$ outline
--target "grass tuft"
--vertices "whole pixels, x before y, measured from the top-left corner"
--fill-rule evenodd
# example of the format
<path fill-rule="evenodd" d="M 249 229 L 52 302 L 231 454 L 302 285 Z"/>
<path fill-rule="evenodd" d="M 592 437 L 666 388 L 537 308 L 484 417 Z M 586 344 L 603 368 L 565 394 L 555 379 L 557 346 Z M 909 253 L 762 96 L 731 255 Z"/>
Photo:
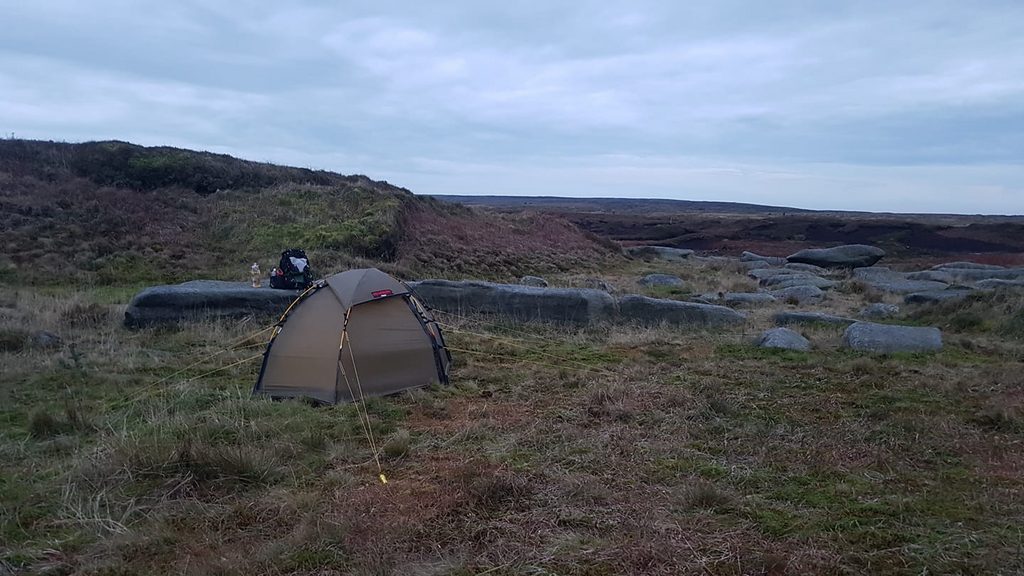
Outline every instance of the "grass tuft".
<path fill-rule="evenodd" d="M 76 408 L 68 405 L 62 415 L 56 416 L 45 410 L 39 409 L 32 412 L 29 418 L 29 431 L 31 436 L 38 439 L 49 438 L 79 432 L 95 430 L 95 426 Z"/>
<path fill-rule="evenodd" d="M 5 329 L 0 329 L 0 352 L 18 352 L 24 349 L 29 337 L 29 333 L 21 329 L 13 329 L 7 328 Z"/>
<path fill-rule="evenodd" d="M 699 481 L 684 489 L 683 500 L 686 505 L 691 508 L 718 511 L 722 511 L 731 507 L 735 502 L 735 497 L 728 492 L 709 482 Z"/>
<path fill-rule="evenodd" d="M 403 458 L 409 455 L 411 448 L 411 438 L 410 434 L 407 430 L 401 429 L 396 432 L 383 446 L 383 454 L 388 458 L 393 460 Z"/>
<path fill-rule="evenodd" d="M 532 495 L 533 489 L 524 478 L 487 471 L 479 470 L 468 473 L 463 480 L 465 489 L 473 505 L 481 509 L 492 510 L 513 507 L 521 503 Z"/>

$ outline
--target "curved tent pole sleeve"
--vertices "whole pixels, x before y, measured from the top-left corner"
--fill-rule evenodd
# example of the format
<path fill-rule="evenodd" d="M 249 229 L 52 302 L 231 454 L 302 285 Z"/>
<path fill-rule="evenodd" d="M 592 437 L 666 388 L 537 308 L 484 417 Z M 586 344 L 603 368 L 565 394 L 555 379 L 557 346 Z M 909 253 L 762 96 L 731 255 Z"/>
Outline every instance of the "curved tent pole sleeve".
<path fill-rule="evenodd" d="M 435 353 L 438 347 L 444 351 L 449 367 L 452 361 L 452 357 L 440 329 L 440 325 L 432 316 L 428 316 L 429 310 L 426 305 L 413 290 L 409 288 L 413 295 L 409 298 L 415 305 L 417 314 L 421 317 L 421 322 L 425 322 L 425 327 L 430 335 L 435 341 Z M 448 384 L 448 371 L 439 369 L 443 364 L 440 358 L 438 358 L 439 373 L 443 372 L 442 382 Z M 438 329 L 435 335 L 430 326 L 431 324 Z"/>
<path fill-rule="evenodd" d="M 338 363 L 338 370 L 336 374 L 335 385 L 334 403 L 338 405 L 340 398 L 340 381 L 343 375 L 342 353 L 344 349 L 347 332 L 347 328 L 352 308 L 350 307 L 346 309 L 346 312 L 339 344 Z"/>
<path fill-rule="evenodd" d="M 421 307 L 424 311 L 432 311 L 433 309 L 426 304 L 426 303 L 414 288 L 404 281 L 398 280 L 407 290 L 408 288 L 410 294 L 415 298 L 417 305 Z"/>
<path fill-rule="evenodd" d="M 441 351 L 442 347 L 439 341 L 439 336 L 440 328 L 438 327 L 438 334 L 435 334 L 433 329 L 429 325 L 428 321 L 424 313 L 422 305 L 415 296 L 410 294 L 406 300 L 407 304 L 415 315 L 425 333 L 430 340 L 435 361 L 435 366 L 440 384 L 449 384 L 450 381 L 447 370 L 444 369 L 444 364 L 441 358 Z M 451 356 L 446 347 L 444 347 L 444 352 L 448 357 L 449 365 L 451 361 Z"/>

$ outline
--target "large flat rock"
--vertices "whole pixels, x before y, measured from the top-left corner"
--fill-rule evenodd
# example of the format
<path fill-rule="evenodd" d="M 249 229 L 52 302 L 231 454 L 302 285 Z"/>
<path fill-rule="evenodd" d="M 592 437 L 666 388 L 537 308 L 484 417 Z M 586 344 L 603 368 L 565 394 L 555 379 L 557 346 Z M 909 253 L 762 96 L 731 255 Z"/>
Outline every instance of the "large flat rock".
<path fill-rule="evenodd" d="M 813 286 L 823 290 L 831 289 L 839 284 L 838 282 L 829 280 L 816 275 L 804 273 L 798 273 L 794 274 L 783 274 L 772 276 L 762 279 L 759 283 L 763 286 L 779 289 L 802 286 Z"/>
<path fill-rule="evenodd" d="M 618 299 L 619 316 L 622 321 L 648 325 L 657 325 L 663 323 L 676 326 L 717 327 L 741 324 L 746 321 L 746 316 L 728 307 L 706 304 L 651 298 L 639 295 L 625 295 Z"/>
<path fill-rule="evenodd" d="M 407 283 L 428 307 L 453 314 L 488 314 L 499 315 L 523 321 L 535 321 L 581 325 L 612 321 L 615 315 L 615 300 L 603 290 L 568 288 L 546 288 L 472 281 L 425 280 Z"/>
<path fill-rule="evenodd" d="M 880 324 L 865 322 L 858 322 L 851 325 L 844 334 L 844 342 L 852 349 L 881 353 L 914 352 L 922 352 L 940 350 L 943 346 L 941 331 L 937 328 L 925 327 L 914 327 Z"/>
<path fill-rule="evenodd" d="M 824 268 L 855 268 L 872 266 L 885 256 L 885 251 L 879 248 L 866 245 L 854 244 L 822 249 L 806 249 L 791 255 L 787 258 L 788 262 L 810 264 Z"/>
<path fill-rule="evenodd" d="M 267 287 L 253 288 L 247 283 L 204 280 L 197 280 L 177 285 L 157 286 L 144 289 L 132 299 L 125 313 L 125 326 L 137 327 L 195 319 L 238 317 L 263 314 L 268 315 L 281 315 L 302 291 L 278 290 Z"/>

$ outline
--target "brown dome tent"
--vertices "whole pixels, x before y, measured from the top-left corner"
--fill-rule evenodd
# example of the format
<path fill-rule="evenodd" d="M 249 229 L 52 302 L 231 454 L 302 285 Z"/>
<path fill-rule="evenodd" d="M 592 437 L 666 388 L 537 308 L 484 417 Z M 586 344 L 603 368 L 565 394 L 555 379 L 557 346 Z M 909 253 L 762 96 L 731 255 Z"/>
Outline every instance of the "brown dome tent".
<path fill-rule="evenodd" d="M 434 383 L 448 383 L 448 371 L 451 359 L 438 326 L 429 313 L 405 284 L 378 269 L 359 269 L 347 271 L 317 282 L 297 299 L 282 317 L 269 342 L 253 394 L 280 398 L 306 397 L 328 404 L 357 400 L 365 396 L 381 396 Z"/>

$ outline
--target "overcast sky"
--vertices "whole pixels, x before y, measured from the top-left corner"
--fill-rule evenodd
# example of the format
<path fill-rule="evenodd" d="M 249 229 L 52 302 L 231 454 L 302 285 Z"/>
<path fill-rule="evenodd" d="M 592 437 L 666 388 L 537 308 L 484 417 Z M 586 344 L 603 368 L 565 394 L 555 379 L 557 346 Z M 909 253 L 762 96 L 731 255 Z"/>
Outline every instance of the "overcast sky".
<path fill-rule="evenodd" d="M 871 2 L 774 1 L 494 2 L 287 2 L 6 0 L 0 20 L 0 130 L 6 136 L 73 141 L 108 139 L 218 151 L 256 160 L 364 174 L 423 193 L 653 197 L 750 202 L 811 208 L 925 212 L 1024 213 L 1024 2 L 1013 0 Z"/>

